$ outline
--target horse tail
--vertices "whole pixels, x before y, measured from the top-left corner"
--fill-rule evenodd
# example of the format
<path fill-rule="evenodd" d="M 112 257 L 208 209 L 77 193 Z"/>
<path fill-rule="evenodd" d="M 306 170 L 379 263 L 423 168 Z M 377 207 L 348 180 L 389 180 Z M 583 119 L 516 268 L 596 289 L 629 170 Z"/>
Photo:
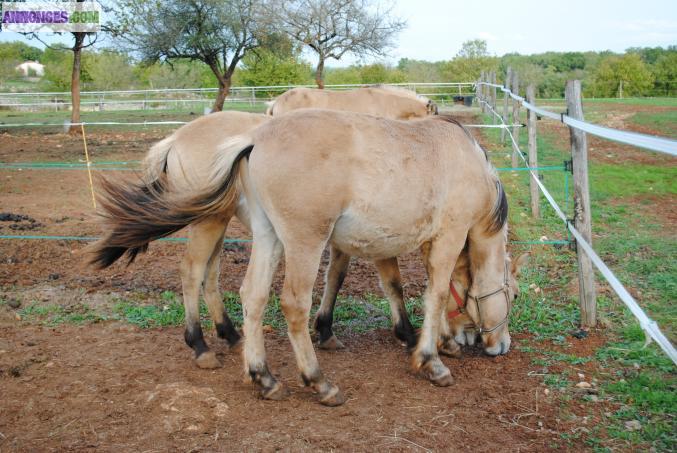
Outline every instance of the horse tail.
<path fill-rule="evenodd" d="M 215 170 L 201 191 L 196 194 L 186 194 L 176 193 L 168 190 L 168 179 L 166 173 L 161 172 L 156 179 L 133 182 L 120 182 L 105 178 L 100 180 L 100 194 L 98 198 L 104 223 L 108 226 L 109 232 L 102 238 L 88 247 L 89 263 L 100 269 L 108 267 L 126 254 L 130 265 L 138 254 L 146 250 L 150 242 L 168 236 L 190 224 L 209 216 L 225 211 L 237 201 L 238 195 L 237 183 L 239 166 L 242 159 L 247 158 L 253 149 L 253 145 L 248 137 L 239 136 L 231 139 L 220 148 L 214 163 Z M 158 169 L 161 160 L 150 159 L 154 164 L 149 168 Z"/>

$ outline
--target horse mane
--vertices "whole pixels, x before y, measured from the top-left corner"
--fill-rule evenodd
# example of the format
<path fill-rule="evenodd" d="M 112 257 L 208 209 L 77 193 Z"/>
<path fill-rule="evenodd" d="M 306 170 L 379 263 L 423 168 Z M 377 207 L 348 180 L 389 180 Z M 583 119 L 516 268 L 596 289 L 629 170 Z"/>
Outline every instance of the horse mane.
<path fill-rule="evenodd" d="M 424 103 L 428 103 L 430 100 L 428 97 L 418 94 L 414 91 L 407 88 L 402 87 L 383 84 L 373 85 L 365 87 L 367 88 L 374 88 L 390 92 L 394 94 L 409 98 L 418 100 Z"/>
<path fill-rule="evenodd" d="M 420 99 L 419 95 L 415 91 L 402 87 L 383 84 L 373 85 L 365 87 L 367 88 L 372 88 L 379 89 L 392 92 L 399 95 L 411 98 Z"/>
<path fill-rule="evenodd" d="M 439 115 L 435 115 L 432 120 L 436 120 L 443 121 L 449 123 L 454 124 L 461 128 L 465 134 L 469 137 L 476 147 L 480 149 L 484 154 L 487 161 L 489 161 L 488 153 L 486 151 L 475 138 L 469 130 L 468 128 L 467 128 L 454 117 L 448 114 L 443 114 Z"/>
<path fill-rule="evenodd" d="M 455 118 L 447 114 L 439 115 L 432 118 L 433 121 L 443 121 L 447 123 L 453 124 L 461 128 L 477 148 L 483 152 L 486 160 L 488 170 L 495 182 L 497 193 L 496 201 L 490 215 L 490 221 L 487 228 L 487 233 L 494 234 L 500 231 L 507 224 L 508 210 L 508 204 L 505 192 L 496 170 L 489 160 L 488 154 L 466 127 Z"/>

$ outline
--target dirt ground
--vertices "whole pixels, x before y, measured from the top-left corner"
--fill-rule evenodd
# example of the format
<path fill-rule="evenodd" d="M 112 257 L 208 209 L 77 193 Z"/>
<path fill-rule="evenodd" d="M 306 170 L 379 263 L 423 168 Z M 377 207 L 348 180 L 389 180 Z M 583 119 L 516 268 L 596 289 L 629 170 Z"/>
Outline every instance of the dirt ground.
<path fill-rule="evenodd" d="M 586 448 L 574 434 L 604 423 L 604 401 L 593 409 L 578 402 L 584 393 L 570 391 L 565 405 L 561 394 L 542 385 L 542 372 L 518 346 L 529 343 L 529 336 L 517 336 L 509 356 L 490 358 L 471 348 L 462 359 L 444 359 L 457 381 L 451 388 L 437 388 L 410 371 L 407 351 L 384 329 L 341 337 L 348 349 L 340 352 L 317 351 L 324 371 L 346 393 L 347 403 L 339 408 L 324 408 L 300 381 L 289 341 L 280 333 L 267 333 L 268 356 L 274 371 L 292 392 L 283 402 L 260 401 L 251 384 L 244 382 L 240 356 L 208 335 L 225 367 L 211 372 L 194 367 L 180 328 L 142 329 L 115 321 L 76 326 L 66 324 L 51 328 L 17 320 L 15 310 L 6 305 L 0 307 L 0 451 L 213 451 L 382 450 L 405 451 L 537 451 Z M 92 305 L 112 295 L 141 294 L 157 299 L 163 290 L 181 291 L 178 267 L 183 244 L 157 243 L 131 267 L 116 266 L 98 273 L 82 265 L 82 241 L 0 241 L 0 296 L 23 300 L 61 301 L 72 296 Z M 97 236 L 100 232 L 94 221 L 86 171 L 4 170 L 0 172 L 0 212 L 28 217 L 0 216 L 0 235 L 23 234 L 75 236 Z M 80 137 L 15 132 L 0 134 L 0 162 L 75 161 L 83 157 Z M 89 146 L 95 161 L 141 159 L 151 144 L 168 133 L 166 129 L 137 132 L 102 132 L 89 135 Z M 237 291 L 248 262 L 249 244 L 227 245 L 222 254 L 221 289 Z M 368 261 L 354 260 L 342 293 L 353 295 L 380 294 L 375 269 Z M 418 255 L 411 254 L 400 259 L 407 297 L 420 295 L 426 281 Z M 570 353 L 589 358 L 604 338 L 594 335 L 582 340 L 569 339 Z M 234 222 L 226 236 L 233 238 L 248 238 L 245 228 Z M 596 372 L 594 360 L 575 369 L 591 377 Z M 274 286 L 279 290 L 281 279 L 279 272 Z M 323 289 L 319 276 L 316 293 Z M 567 445 L 561 437 L 572 437 Z"/>

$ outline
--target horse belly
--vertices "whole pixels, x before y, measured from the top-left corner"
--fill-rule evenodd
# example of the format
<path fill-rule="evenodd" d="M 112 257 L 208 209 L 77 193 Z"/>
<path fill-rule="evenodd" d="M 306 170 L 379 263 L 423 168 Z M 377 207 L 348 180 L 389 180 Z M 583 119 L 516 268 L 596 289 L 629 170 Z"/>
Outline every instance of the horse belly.
<path fill-rule="evenodd" d="M 331 239 L 332 244 L 340 250 L 347 254 L 373 260 L 395 257 L 416 249 L 432 236 L 433 225 L 431 220 L 432 216 L 414 221 L 408 224 L 387 224 L 379 218 L 348 211 L 339 217 L 335 224 Z"/>

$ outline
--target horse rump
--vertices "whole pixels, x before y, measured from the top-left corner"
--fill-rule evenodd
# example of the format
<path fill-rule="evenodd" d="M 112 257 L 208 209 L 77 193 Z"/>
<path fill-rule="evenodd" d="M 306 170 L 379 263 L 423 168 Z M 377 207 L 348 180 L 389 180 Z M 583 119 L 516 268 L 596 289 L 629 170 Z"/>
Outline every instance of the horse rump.
<path fill-rule="evenodd" d="M 188 196 L 168 190 L 168 181 L 166 173 L 161 174 L 151 181 L 118 181 L 102 177 L 99 184 L 100 192 L 98 198 L 101 209 L 100 214 L 109 231 L 99 240 L 88 247 L 88 263 L 98 268 L 106 268 L 122 257 L 126 255 L 128 264 L 132 263 L 138 254 L 146 251 L 150 242 L 170 235 L 190 224 L 228 209 L 236 200 L 237 195 L 236 184 L 238 170 L 240 161 L 251 153 L 254 145 L 242 146 L 243 142 L 231 142 L 229 147 L 218 158 L 215 172 L 202 191 Z"/>

